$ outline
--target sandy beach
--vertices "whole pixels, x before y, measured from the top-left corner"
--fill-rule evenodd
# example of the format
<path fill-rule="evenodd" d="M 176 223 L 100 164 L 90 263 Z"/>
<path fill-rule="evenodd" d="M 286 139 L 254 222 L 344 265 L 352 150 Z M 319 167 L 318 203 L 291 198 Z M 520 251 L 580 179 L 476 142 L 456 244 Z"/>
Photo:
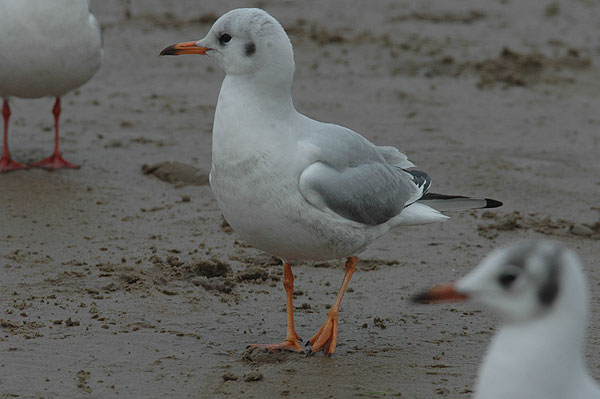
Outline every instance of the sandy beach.
<path fill-rule="evenodd" d="M 470 398 L 478 366 L 497 325 L 492 315 L 471 304 L 416 306 L 407 300 L 413 294 L 436 283 L 455 280 L 467 273 L 492 249 L 522 239 L 552 239 L 562 241 L 581 255 L 591 290 L 591 310 L 586 350 L 589 373 L 600 379 L 600 41 L 600 3 L 592 1 L 411 1 L 346 2 L 286 1 L 92 0 L 93 11 L 103 28 L 104 62 L 94 79 L 63 98 L 62 147 L 64 156 L 82 169 L 52 172 L 36 169 L 0 174 L 0 398 L 223 398 Z M 281 22 L 295 48 L 296 71 L 292 94 L 297 109 L 315 119 L 347 126 L 377 144 L 396 146 L 433 178 L 432 192 L 491 197 L 505 202 L 499 209 L 453 213 L 447 223 L 396 229 L 373 243 L 364 253 L 342 304 L 338 348 L 333 358 L 246 350 L 248 344 L 280 342 L 285 332 L 285 298 L 280 261 L 247 245 L 224 221 L 206 180 L 211 166 L 211 127 L 223 72 L 203 56 L 157 57 L 161 49 L 173 43 L 203 38 L 216 18 L 227 11 L 242 6 L 261 6 Z M 343 260 L 319 263 L 294 264 L 296 328 L 303 339 L 309 339 L 323 323 L 343 277 Z M 52 98 L 36 100 L 12 99 L 10 147 L 16 161 L 29 162 L 50 155 L 53 143 Z"/>

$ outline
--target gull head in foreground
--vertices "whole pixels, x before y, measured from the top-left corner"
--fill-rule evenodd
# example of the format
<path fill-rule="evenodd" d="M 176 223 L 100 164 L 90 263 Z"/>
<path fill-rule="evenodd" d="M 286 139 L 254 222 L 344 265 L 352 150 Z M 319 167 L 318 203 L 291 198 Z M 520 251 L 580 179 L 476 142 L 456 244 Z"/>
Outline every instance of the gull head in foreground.
<path fill-rule="evenodd" d="M 493 251 L 472 271 L 457 282 L 439 285 L 414 297 L 415 302 L 425 303 L 467 300 L 484 305 L 498 315 L 503 323 L 494 337 L 480 368 L 475 399 L 523 398 L 534 399 L 600 398 L 600 388 L 587 373 L 583 351 L 588 308 L 587 285 L 578 256 L 574 252 L 555 242 L 547 241 L 534 241 L 515 244 L 509 247 Z"/>
<path fill-rule="evenodd" d="M 210 184 L 223 215 L 237 233 L 250 244 L 282 259 L 284 266 L 284 286 L 287 298 L 287 337 L 281 344 L 257 345 L 271 350 L 278 349 L 302 352 L 294 325 L 292 300 L 293 286 L 292 261 L 303 260 L 314 261 L 347 258 L 343 282 L 325 323 L 307 343 L 309 354 L 321 351 L 328 355 L 333 353 L 337 344 L 338 314 L 344 293 L 358 262 L 356 256 L 374 240 L 395 226 L 431 223 L 448 219 L 441 211 L 496 207 L 502 204 L 495 200 L 428 193 L 431 181 L 426 173 L 410 169 L 415 166 L 395 147 L 375 145 L 354 131 L 339 125 L 319 122 L 295 111 L 290 92 L 294 71 L 293 47 L 281 24 L 262 9 L 236 9 L 220 17 L 202 40 L 169 45 L 160 55 L 200 54 L 214 59 L 226 73 L 218 99 L 213 128 L 212 166 Z"/>

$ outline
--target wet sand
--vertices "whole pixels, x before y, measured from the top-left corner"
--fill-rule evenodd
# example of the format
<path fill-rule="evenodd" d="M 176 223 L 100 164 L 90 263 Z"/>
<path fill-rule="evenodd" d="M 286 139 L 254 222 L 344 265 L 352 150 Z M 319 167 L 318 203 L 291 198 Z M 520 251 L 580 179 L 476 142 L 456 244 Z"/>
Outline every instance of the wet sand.
<path fill-rule="evenodd" d="M 495 247 L 524 238 L 549 238 L 563 241 L 582 256 L 592 292 L 592 310 L 586 350 L 590 373 L 600 378 L 600 246 L 600 133 L 600 45 L 596 38 L 599 4 L 586 1 L 563 3 L 528 1 L 382 2 L 353 4 L 342 2 L 276 2 L 107 0 L 91 2 L 104 30 L 105 58 L 100 72 L 82 88 L 63 97 L 63 151 L 66 158 L 83 166 L 79 171 L 22 171 L 0 175 L 0 398 L 137 397 L 341 397 L 470 398 L 477 367 L 494 330 L 494 318 L 474 305 L 414 306 L 406 299 L 420 289 L 462 276 Z M 223 73 L 204 57 L 157 57 L 159 50 L 172 43 L 202 38 L 218 14 L 243 5 L 260 5 L 277 18 L 288 31 L 295 48 L 296 72 L 293 93 L 297 109 L 313 118 L 346 125 L 380 145 L 395 145 L 433 177 L 433 191 L 491 197 L 504 201 L 504 207 L 492 211 L 456 213 L 448 223 L 393 230 L 365 251 L 342 306 L 338 348 L 334 357 L 245 351 L 248 344 L 280 342 L 285 332 L 285 300 L 280 262 L 246 245 L 223 220 L 204 178 L 210 168 L 212 118 Z M 304 339 L 310 338 L 323 322 L 343 277 L 342 260 L 318 265 L 294 264 L 297 330 Z M 28 100 L 13 100 L 10 145 L 16 161 L 40 160 L 52 151 L 52 99 Z M 147 166 L 173 162 L 153 172 Z"/>

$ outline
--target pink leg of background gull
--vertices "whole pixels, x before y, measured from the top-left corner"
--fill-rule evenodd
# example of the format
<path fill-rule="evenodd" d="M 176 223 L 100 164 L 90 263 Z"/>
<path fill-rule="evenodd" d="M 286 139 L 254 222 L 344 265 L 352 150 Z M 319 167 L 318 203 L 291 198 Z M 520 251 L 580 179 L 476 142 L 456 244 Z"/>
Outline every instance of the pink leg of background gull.
<path fill-rule="evenodd" d="M 3 143 L 2 156 L 0 159 L 0 172 L 7 172 L 20 169 L 27 169 L 27 166 L 15 161 L 11 158 L 8 146 L 8 129 L 9 121 L 11 113 L 7 98 L 3 100 L 2 114 L 4 122 L 4 136 Z"/>
<path fill-rule="evenodd" d="M 35 167 L 40 167 L 46 169 L 53 170 L 67 168 L 72 168 L 76 169 L 80 167 L 68 161 L 63 158 L 60 152 L 59 143 L 59 119 L 61 111 L 61 104 L 60 97 L 56 97 L 56 101 L 52 110 L 53 115 L 55 120 L 55 146 L 53 154 L 51 156 L 40 161 L 30 163 L 30 166 Z"/>

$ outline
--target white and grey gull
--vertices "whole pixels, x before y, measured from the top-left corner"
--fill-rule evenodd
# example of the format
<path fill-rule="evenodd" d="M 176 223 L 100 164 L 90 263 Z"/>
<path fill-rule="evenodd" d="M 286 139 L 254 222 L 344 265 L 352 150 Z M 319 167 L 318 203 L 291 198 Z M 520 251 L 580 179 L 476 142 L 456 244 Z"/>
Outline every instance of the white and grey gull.
<path fill-rule="evenodd" d="M 473 270 L 463 278 L 454 283 L 441 284 L 413 298 L 416 302 L 472 301 L 490 309 L 502 319 L 502 324 L 493 338 L 480 367 L 474 399 L 600 399 L 600 388 L 587 372 L 583 350 L 589 303 L 587 283 L 578 256 L 571 250 L 556 242 L 550 241 L 527 241 L 493 251 Z"/>
<path fill-rule="evenodd" d="M 61 96 L 79 87 L 89 80 L 100 67 L 102 56 L 102 43 L 100 27 L 97 21 L 90 11 L 89 0 L 5 0 L 2 4 L 0 16 L 0 95 L 3 99 L 2 112 L 4 123 L 3 151 L 0 160 L 0 173 L 28 167 L 12 159 L 8 147 L 8 130 L 11 111 L 8 98 L 13 97 L 27 98 L 56 97 L 52 111 L 55 123 L 55 147 L 52 156 L 29 165 L 48 169 L 73 168 L 79 167 L 64 159 L 61 154 L 59 144 L 59 119 L 61 111 Z"/>
<path fill-rule="evenodd" d="M 374 240 L 395 226 L 431 223 L 448 219 L 440 211 L 458 209 L 488 208 L 500 206 L 500 202 L 491 199 L 441 195 L 428 193 L 431 180 L 426 173 L 408 169 L 414 166 L 403 153 L 392 147 L 375 145 L 354 131 L 339 125 L 319 122 L 301 114 L 294 107 L 290 91 L 295 67 L 291 42 L 279 22 L 262 9 L 235 9 L 221 16 L 213 25 L 205 38 L 197 41 L 179 43 L 163 49 L 160 55 L 202 54 L 215 60 L 226 73 L 219 95 L 213 125 L 212 165 L 210 184 L 223 215 L 237 233 L 250 244 L 282 259 L 284 266 L 284 284 L 287 300 L 287 337 L 281 344 L 257 345 L 271 349 L 302 351 L 294 325 L 292 300 L 293 286 L 292 262 L 300 260 L 317 261 L 347 258 L 344 278 L 337 297 L 323 326 L 307 343 L 310 354 L 321 350 L 326 354 L 333 354 L 337 343 L 338 315 L 343 295 L 357 264 L 356 256 Z"/>

